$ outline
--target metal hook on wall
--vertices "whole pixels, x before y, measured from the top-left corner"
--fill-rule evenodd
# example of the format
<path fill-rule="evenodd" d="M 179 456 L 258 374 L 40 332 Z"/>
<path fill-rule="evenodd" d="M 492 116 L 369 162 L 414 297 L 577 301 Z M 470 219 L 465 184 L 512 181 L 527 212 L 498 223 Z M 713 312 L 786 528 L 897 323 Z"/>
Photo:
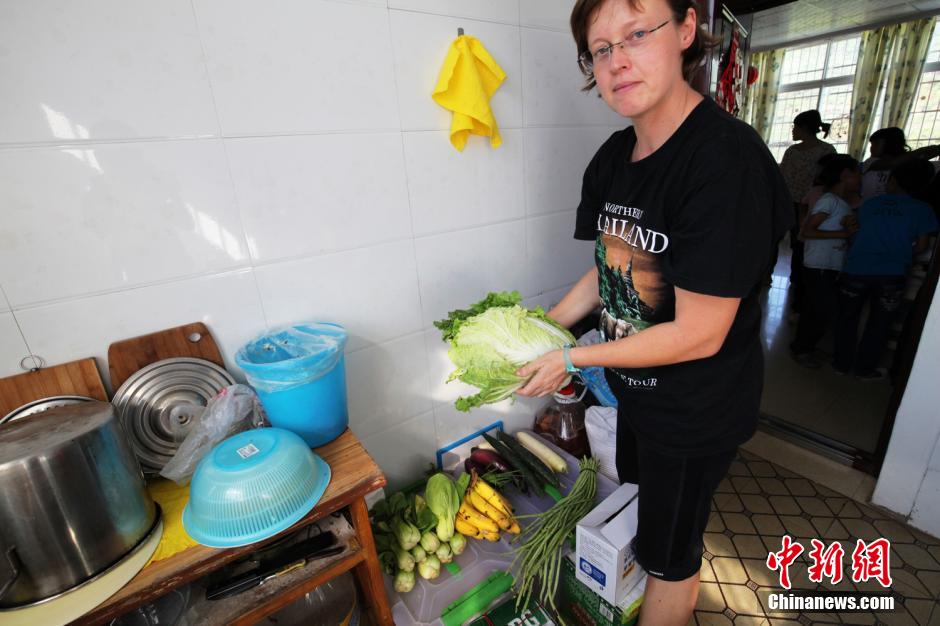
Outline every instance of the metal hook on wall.
<path fill-rule="evenodd" d="M 462 27 L 458 27 L 457 32 L 459 37 L 464 35 L 464 30 Z"/>
<path fill-rule="evenodd" d="M 36 372 L 45 367 L 45 361 L 40 356 L 31 354 L 21 359 L 20 364 L 21 369 L 30 372 Z M 31 361 L 31 365 L 27 363 Z"/>

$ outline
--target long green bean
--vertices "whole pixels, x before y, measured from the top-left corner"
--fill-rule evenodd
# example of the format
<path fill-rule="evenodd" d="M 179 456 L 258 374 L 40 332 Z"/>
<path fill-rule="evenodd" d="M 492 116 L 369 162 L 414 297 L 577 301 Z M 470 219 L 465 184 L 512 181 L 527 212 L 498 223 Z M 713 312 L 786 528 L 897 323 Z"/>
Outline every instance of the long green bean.
<path fill-rule="evenodd" d="M 540 515 L 525 529 L 520 537 L 521 544 L 517 550 L 513 565 L 519 564 L 519 580 L 517 590 L 517 610 L 527 605 L 535 592 L 535 584 L 539 583 L 538 598 L 543 605 L 550 605 L 557 615 L 555 598 L 559 581 L 562 555 L 565 542 L 579 521 L 593 508 L 596 491 L 596 474 L 600 463 L 592 458 L 583 458 L 579 464 L 580 473 L 569 494 L 544 513 Z"/>

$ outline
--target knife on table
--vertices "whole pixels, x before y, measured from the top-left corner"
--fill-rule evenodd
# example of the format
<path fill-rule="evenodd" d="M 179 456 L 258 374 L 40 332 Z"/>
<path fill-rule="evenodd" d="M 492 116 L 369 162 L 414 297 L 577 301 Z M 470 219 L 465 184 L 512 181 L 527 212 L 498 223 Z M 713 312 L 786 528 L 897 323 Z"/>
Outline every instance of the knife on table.
<path fill-rule="evenodd" d="M 345 545 L 336 545 L 336 536 L 328 531 L 287 547 L 279 554 L 261 561 L 258 566 L 247 572 L 228 579 L 208 588 L 205 595 L 208 600 L 218 600 L 236 595 L 272 579 L 304 566 L 312 560 L 338 554 L 345 549 Z"/>

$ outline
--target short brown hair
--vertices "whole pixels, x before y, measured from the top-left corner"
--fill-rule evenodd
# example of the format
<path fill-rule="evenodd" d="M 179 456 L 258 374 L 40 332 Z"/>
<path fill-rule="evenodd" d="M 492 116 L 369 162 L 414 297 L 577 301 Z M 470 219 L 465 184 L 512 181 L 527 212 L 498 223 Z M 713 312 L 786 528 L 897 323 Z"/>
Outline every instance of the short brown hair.
<path fill-rule="evenodd" d="M 704 15 L 697 0 L 666 0 L 672 11 L 674 20 L 681 23 L 685 18 L 690 7 L 695 10 L 698 22 L 695 37 L 690 46 L 682 52 L 683 62 L 683 75 L 686 81 L 690 81 L 698 70 L 708 49 L 717 45 L 719 40 L 702 28 L 704 24 Z M 587 36 L 590 23 L 593 15 L 605 0 L 577 0 L 572 12 L 570 20 L 571 29 L 577 46 L 578 56 L 589 50 Z M 583 90 L 588 91 L 596 85 L 593 73 L 588 76 Z M 640 4 L 640 0 L 621 0 L 629 3 L 634 10 Z"/>

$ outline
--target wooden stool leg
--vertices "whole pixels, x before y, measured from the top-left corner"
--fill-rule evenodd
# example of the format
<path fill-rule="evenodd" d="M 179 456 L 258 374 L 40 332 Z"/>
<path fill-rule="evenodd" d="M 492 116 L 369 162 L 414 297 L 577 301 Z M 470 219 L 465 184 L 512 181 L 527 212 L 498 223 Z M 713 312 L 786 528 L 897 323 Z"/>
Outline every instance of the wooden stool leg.
<path fill-rule="evenodd" d="M 368 516 L 368 511 L 363 498 L 358 498 L 350 504 L 352 522 L 365 554 L 365 560 L 355 567 L 355 573 L 362 589 L 372 618 L 375 625 L 395 626 L 389 606 L 381 570 Z"/>

